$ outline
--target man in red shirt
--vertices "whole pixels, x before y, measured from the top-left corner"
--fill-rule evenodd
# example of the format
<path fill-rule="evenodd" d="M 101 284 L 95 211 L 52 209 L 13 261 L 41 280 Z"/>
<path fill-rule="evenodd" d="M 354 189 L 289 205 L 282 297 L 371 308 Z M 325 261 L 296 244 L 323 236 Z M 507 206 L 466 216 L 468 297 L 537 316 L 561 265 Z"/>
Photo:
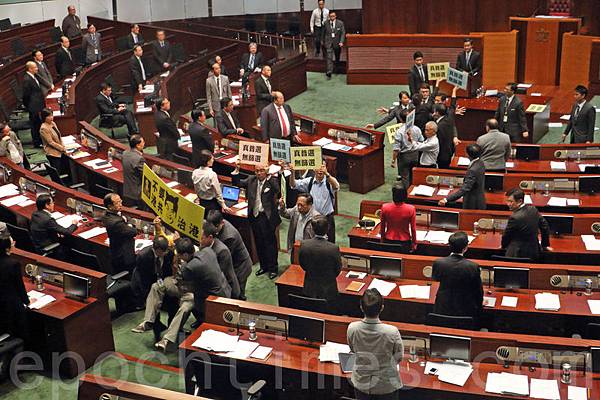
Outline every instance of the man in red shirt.
<path fill-rule="evenodd" d="M 414 206 L 406 203 L 407 195 L 407 191 L 404 185 L 400 182 L 396 182 L 392 188 L 393 203 L 387 203 L 382 206 L 381 211 L 381 241 L 394 243 L 402 245 L 404 254 L 416 250 L 416 210 Z"/>

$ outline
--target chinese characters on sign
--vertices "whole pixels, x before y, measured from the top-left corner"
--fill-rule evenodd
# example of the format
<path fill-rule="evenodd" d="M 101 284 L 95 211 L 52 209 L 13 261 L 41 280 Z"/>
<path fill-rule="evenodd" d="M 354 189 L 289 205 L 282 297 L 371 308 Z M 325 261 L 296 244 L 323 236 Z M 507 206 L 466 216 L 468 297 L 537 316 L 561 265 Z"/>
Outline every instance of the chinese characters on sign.
<path fill-rule="evenodd" d="M 323 163 L 322 158 L 321 146 L 301 146 L 297 147 L 291 147 L 291 162 L 295 170 L 302 170 L 313 169 L 319 167 Z"/>
<path fill-rule="evenodd" d="M 468 73 L 463 71 L 458 70 L 450 67 L 448 70 L 447 82 L 460 88 L 466 91 L 468 84 Z"/>
<path fill-rule="evenodd" d="M 406 122 L 406 131 L 407 131 L 414 126 L 415 115 L 415 111 L 414 109 L 407 115 Z"/>
<path fill-rule="evenodd" d="M 440 80 L 447 79 L 449 66 L 448 61 L 443 63 L 431 63 L 427 64 L 428 74 L 429 80 Z"/>
<path fill-rule="evenodd" d="M 268 158 L 269 154 L 269 144 L 255 142 L 239 141 L 239 161 L 243 164 L 257 165 L 262 164 L 268 164 L 269 160 Z"/>
<path fill-rule="evenodd" d="M 395 142 L 396 135 L 397 131 L 405 124 L 399 123 L 397 124 L 391 125 L 386 127 L 386 131 L 389 142 L 392 146 Z"/>
<path fill-rule="evenodd" d="M 290 150 L 290 141 L 281 139 L 272 138 L 270 139 L 271 157 L 272 161 L 283 161 L 287 163 L 291 163 Z"/>

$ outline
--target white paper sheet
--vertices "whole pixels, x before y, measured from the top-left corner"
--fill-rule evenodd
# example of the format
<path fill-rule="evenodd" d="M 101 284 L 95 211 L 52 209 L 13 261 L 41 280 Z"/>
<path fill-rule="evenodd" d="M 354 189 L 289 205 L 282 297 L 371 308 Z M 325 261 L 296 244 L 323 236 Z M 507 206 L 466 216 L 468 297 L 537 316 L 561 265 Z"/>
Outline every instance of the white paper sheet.
<path fill-rule="evenodd" d="M 333 142 L 332 141 L 332 140 L 328 138 L 324 137 L 312 142 L 312 145 L 319 146 L 325 146 Z"/>
<path fill-rule="evenodd" d="M 588 298 L 587 302 L 590 309 L 590 312 L 594 315 L 599 315 L 600 313 L 600 300 L 589 300 Z"/>
<path fill-rule="evenodd" d="M 515 163 L 511 161 L 508 161 L 504 164 L 506 164 L 506 168 L 514 168 L 515 164 Z"/>
<path fill-rule="evenodd" d="M 26 196 L 21 195 L 17 195 L 17 196 L 12 197 L 1 201 L 0 204 L 1 204 L 6 207 L 11 207 L 18 204 L 23 202 L 29 200 Z"/>
<path fill-rule="evenodd" d="M 259 345 L 257 342 L 241 340 L 238 340 L 233 351 L 227 352 L 226 356 L 233 358 L 241 359 L 245 359 L 249 357 L 256 349 Z"/>
<path fill-rule="evenodd" d="M 437 193 L 437 195 L 442 196 L 446 196 L 450 193 L 450 189 L 439 189 Z"/>
<path fill-rule="evenodd" d="M 565 207 L 567 206 L 567 198 L 559 197 L 551 197 L 548 202 L 547 204 L 548 206 Z"/>
<path fill-rule="evenodd" d="M 236 335 L 229 335 L 225 333 L 213 330 L 205 330 L 201 335 L 192 345 L 192 346 L 215 352 L 226 352 L 235 351 L 239 337 Z"/>
<path fill-rule="evenodd" d="M 568 391 L 567 400 L 588 400 L 587 393 L 587 388 L 584 387 L 568 386 Z"/>
<path fill-rule="evenodd" d="M 470 160 L 468 158 L 464 157 L 459 157 L 457 164 L 459 166 L 468 166 L 470 164 Z"/>
<path fill-rule="evenodd" d="M 566 162 L 555 161 L 551 161 L 550 164 L 551 170 L 556 171 L 566 171 L 567 165 L 566 167 Z"/>
<path fill-rule="evenodd" d="M 266 360 L 270 355 L 273 349 L 270 347 L 262 346 L 258 346 L 252 354 L 250 354 L 250 358 L 253 358 L 262 360 Z"/>
<path fill-rule="evenodd" d="M 339 363 L 339 353 L 351 353 L 350 347 L 346 344 L 339 343 L 328 341 L 325 344 L 320 346 L 319 361 L 322 362 L 330 362 Z"/>
<path fill-rule="evenodd" d="M 0 186 L 0 198 L 6 197 L 18 194 L 19 192 L 18 187 L 14 184 L 11 183 Z"/>
<path fill-rule="evenodd" d="M 596 239 L 594 235 L 581 235 L 581 238 L 584 243 L 586 250 L 596 251 L 600 251 L 600 240 Z"/>
<path fill-rule="evenodd" d="M 532 199 L 530 195 L 526 194 L 524 198 L 524 204 L 533 204 L 533 203 Z"/>
<path fill-rule="evenodd" d="M 549 122 L 548 125 L 549 128 L 562 128 L 563 124 L 560 122 Z"/>
<path fill-rule="evenodd" d="M 424 241 L 426 236 L 428 232 L 426 231 L 421 230 L 417 230 L 416 233 L 416 240 L 419 241 Z"/>
<path fill-rule="evenodd" d="M 424 299 L 425 300 L 429 299 L 430 295 L 430 286 L 424 285 L 425 286 L 413 285 L 402 285 L 399 286 L 401 297 L 405 298 Z"/>
<path fill-rule="evenodd" d="M 432 231 L 428 231 L 426 236 L 424 240 L 432 243 L 436 243 L 447 244 L 448 242 L 449 237 L 454 233 L 452 232 L 440 231 L 434 230 L 430 230 Z"/>
<path fill-rule="evenodd" d="M 380 293 L 384 297 L 389 295 L 391 292 L 396 286 L 396 284 L 392 282 L 389 282 L 375 278 L 376 279 L 373 279 L 369 286 L 369 289 L 377 289 Z"/>
<path fill-rule="evenodd" d="M 434 195 L 435 189 L 436 188 L 425 185 L 419 185 L 415 187 L 414 187 L 412 192 L 411 195 L 414 195 L 430 197 Z"/>
<path fill-rule="evenodd" d="M 85 239 L 89 239 L 102 234 L 106 233 L 106 228 L 102 227 L 95 227 L 87 231 L 83 232 L 78 235 L 79 236 Z"/>
<path fill-rule="evenodd" d="M 530 385 L 530 397 L 534 398 L 550 400 L 560 400 L 560 394 L 557 380 L 552 380 L 538 379 L 532 378 Z"/>
<path fill-rule="evenodd" d="M 486 307 L 492 308 L 495 307 L 496 302 L 497 298 L 495 297 L 484 296 L 483 299 L 483 306 Z"/>
<path fill-rule="evenodd" d="M 528 376 L 508 373 L 494 373 L 490 372 L 487 377 L 485 391 L 491 393 L 515 395 L 528 396 L 529 392 L 529 385 Z"/>
<path fill-rule="evenodd" d="M 501 304 L 501 306 L 506 307 L 516 307 L 518 302 L 518 297 L 508 296 L 503 296 Z"/>
<path fill-rule="evenodd" d="M 73 223 L 74 219 L 77 218 L 77 222 L 78 222 L 82 219 L 76 215 L 66 215 L 56 220 L 57 224 L 64 228 L 66 228 L 70 227 Z"/>
<path fill-rule="evenodd" d="M 535 296 L 536 303 L 535 304 L 535 308 L 538 310 L 545 310 L 556 311 L 560 309 L 560 300 L 559 295 L 551 293 L 547 293 L 537 293 Z"/>

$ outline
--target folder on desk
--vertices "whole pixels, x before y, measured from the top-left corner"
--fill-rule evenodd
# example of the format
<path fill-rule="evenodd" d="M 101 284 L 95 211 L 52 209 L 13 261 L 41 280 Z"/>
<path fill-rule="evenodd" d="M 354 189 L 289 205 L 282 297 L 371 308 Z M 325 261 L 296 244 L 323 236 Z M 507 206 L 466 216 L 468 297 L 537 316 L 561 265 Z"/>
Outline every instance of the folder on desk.
<path fill-rule="evenodd" d="M 557 294 L 549 293 L 537 293 L 535 296 L 536 303 L 535 304 L 535 309 L 539 310 L 554 311 L 558 311 L 560 308 L 560 299 Z"/>
<path fill-rule="evenodd" d="M 436 188 L 425 185 L 417 185 L 413 190 L 411 194 L 412 195 L 430 197 L 434 195 L 435 189 Z"/>
<path fill-rule="evenodd" d="M 363 288 L 365 284 L 364 282 L 354 281 L 350 283 L 346 288 L 347 291 L 358 292 Z"/>
<path fill-rule="evenodd" d="M 509 395 L 524 396 L 529 396 L 529 381 L 527 375 L 521 375 L 502 372 L 503 373 L 497 373 L 489 372 L 487 376 L 485 391 L 491 393 L 505 394 Z"/>

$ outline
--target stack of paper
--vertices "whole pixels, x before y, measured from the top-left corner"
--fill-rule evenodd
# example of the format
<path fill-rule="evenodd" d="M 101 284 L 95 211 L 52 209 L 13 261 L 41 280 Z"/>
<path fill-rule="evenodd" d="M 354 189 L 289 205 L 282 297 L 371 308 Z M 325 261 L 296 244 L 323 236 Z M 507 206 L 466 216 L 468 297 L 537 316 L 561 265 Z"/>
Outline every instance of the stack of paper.
<path fill-rule="evenodd" d="M 106 233 L 106 228 L 102 227 L 96 227 L 84 232 L 83 232 L 78 235 L 79 236 L 85 239 L 89 239 L 102 234 Z"/>
<path fill-rule="evenodd" d="M 430 296 L 430 286 L 424 285 L 426 286 L 412 285 L 401 285 L 399 286 L 401 297 L 404 298 L 408 298 L 423 299 L 427 300 Z"/>
<path fill-rule="evenodd" d="M 520 375 L 502 372 L 503 373 L 496 373 L 490 372 L 487 376 L 485 391 L 491 393 L 505 394 L 509 395 L 524 396 L 529 396 L 529 383 L 527 375 Z"/>
<path fill-rule="evenodd" d="M 550 164 L 552 170 L 555 171 L 566 171 L 567 165 L 566 167 L 566 162 L 555 161 L 551 161 Z"/>
<path fill-rule="evenodd" d="M 229 335 L 223 332 L 212 330 L 207 330 L 201 333 L 201 336 L 191 345 L 205 350 L 217 352 L 228 352 L 236 350 L 239 337 L 236 335 Z"/>
<path fill-rule="evenodd" d="M 535 308 L 538 310 L 559 311 L 560 307 L 560 299 L 557 294 L 549 293 L 538 293 L 534 296 L 536 301 Z"/>
<path fill-rule="evenodd" d="M 233 358 L 241 359 L 245 359 L 249 357 L 256 349 L 259 345 L 257 342 L 241 340 L 238 340 L 233 350 L 227 352 L 226 356 Z"/>
<path fill-rule="evenodd" d="M 313 142 L 312 144 L 316 146 L 324 146 L 329 144 L 332 143 L 332 140 L 328 138 L 324 137 L 321 138 Z"/>
<path fill-rule="evenodd" d="M 447 244 L 448 242 L 449 237 L 454 233 L 452 232 L 451 232 L 431 230 L 432 231 L 428 231 L 424 239 L 426 241 L 428 241 L 432 243 L 436 243 Z"/>
<path fill-rule="evenodd" d="M 566 114 L 564 115 L 563 115 L 559 118 L 562 120 L 569 121 L 570 119 L 570 114 Z"/>
<path fill-rule="evenodd" d="M 95 170 L 98 169 L 106 168 L 111 166 L 111 164 L 106 160 L 99 158 L 96 159 L 84 162 L 84 166 L 85 165 L 89 166 Z"/>
<path fill-rule="evenodd" d="M 250 357 L 262 360 L 266 360 L 270 355 L 273 349 L 270 347 L 260 346 L 259 345 L 251 355 L 250 353 Z"/>
<path fill-rule="evenodd" d="M 441 363 L 427 362 L 425 368 L 425 374 L 432 374 L 435 369 L 435 374 L 440 381 L 460 386 L 464 386 L 469 377 L 472 373 L 473 369 L 471 365 L 467 363 Z"/>
<path fill-rule="evenodd" d="M 4 207 L 11 207 L 13 206 L 29 200 L 26 196 L 20 195 L 19 195 L 4 200 L 0 202 Z"/>
<path fill-rule="evenodd" d="M 599 315 L 600 313 L 600 300 L 587 300 L 590 311 L 593 315 Z"/>
<path fill-rule="evenodd" d="M 82 218 L 75 215 L 68 215 L 60 218 L 56 219 L 57 224 L 64 228 L 68 228 L 69 227 L 73 224 L 75 219 L 77 220 L 77 224 L 81 219 Z"/>
<path fill-rule="evenodd" d="M 369 289 L 377 289 L 380 293 L 384 297 L 389 295 L 391 292 L 396 286 L 396 284 L 392 282 L 389 282 L 375 278 L 375 280 L 374 278 L 369 286 Z"/>
<path fill-rule="evenodd" d="M 567 198 L 559 197 L 551 197 L 548 202 L 547 204 L 548 206 L 565 207 L 567 206 Z"/>
<path fill-rule="evenodd" d="M 330 362 L 339 363 L 339 353 L 351 353 L 350 347 L 346 344 L 344 344 L 328 341 L 325 344 L 320 346 L 320 350 L 319 359 L 320 362 Z"/>
<path fill-rule="evenodd" d="M 588 400 L 587 392 L 587 388 L 584 387 L 568 386 L 568 393 L 567 400 Z"/>
<path fill-rule="evenodd" d="M 34 309 L 40 309 L 50 303 L 56 300 L 53 296 L 32 290 L 27 293 L 29 298 L 30 302 L 29 308 Z"/>
<path fill-rule="evenodd" d="M 470 164 L 470 160 L 468 158 L 464 157 L 459 157 L 457 164 L 459 166 L 468 166 Z"/>
<path fill-rule="evenodd" d="M 503 296 L 501 304 L 501 306 L 506 307 L 511 307 L 513 308 L 517 306 L 518 301 L 518 297 L 508 296 Z"/>
<path fill-rule="evenodd" d="M 0 187 L 0 198 L 11 196 L 13 196 L 19 194 L 19 191 L 17 186 L 11 183 L 1 186 Z"/>
<path fill-rule="evenodd" d="M 530 397 L 534 398 L 550 400 L 560 400 L 560 394 L 557 380 L 552 380 L 536 379 L 532 378 L 530 388 Z"/>
<path fill-rule="evenodd" d="M 600 251 L 600 240 L 596 239 L 594 235 L 581 235 L 581 238 L 585 245 L 586 249 L 586 250 L 599 251 Z"/>
<path fill-rule="evenodd" d="M 435 189 L 436 188 L 425 185 L 417 185 L 413 190 L 411 194 L 412 195 L 423 196 L 430 197 L 434 195 Z"/>
<path fill-rule="evenodd" d="M 153 84 L 148 84 L 144 86 L 144 88 L 139 92 L 142 94 L 149 94 L 153 93 L 155 89 Z"/>

